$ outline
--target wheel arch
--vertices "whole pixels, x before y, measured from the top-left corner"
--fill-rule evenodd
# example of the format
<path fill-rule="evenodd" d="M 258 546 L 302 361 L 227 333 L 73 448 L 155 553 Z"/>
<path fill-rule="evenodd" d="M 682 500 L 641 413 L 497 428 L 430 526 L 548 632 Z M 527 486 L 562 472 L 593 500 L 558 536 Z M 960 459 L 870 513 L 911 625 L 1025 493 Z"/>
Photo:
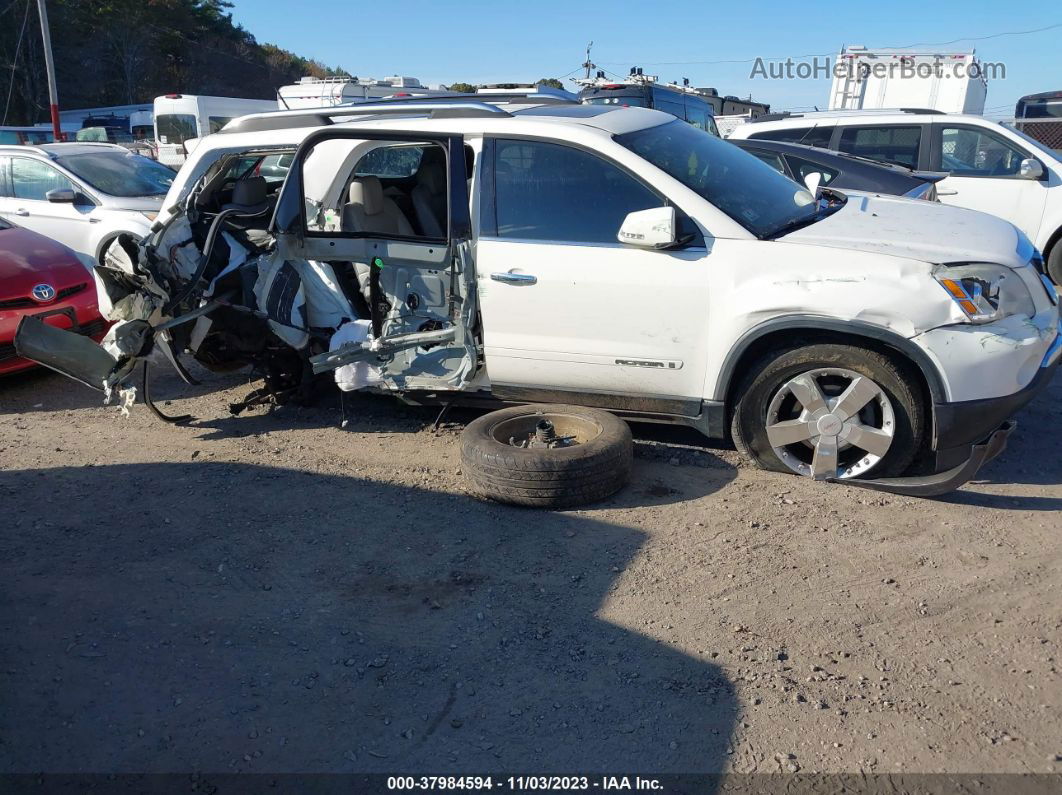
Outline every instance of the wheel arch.
<path fill-rule="evenodd" d="M 101 239 L 96 248 L 94 259 L 95 265 L 103 265 L 102 259 L 106 250 L 122 233 L 120 229 L 106 234 Z"/>
<path fill-rule="evenodd" d="M 934 403 L 946 402 L 946 392 L 943 380 L 936 366 L 925 352 L 910 340 L 881 327 L 858 321 L 844 321 L 830 318 L 797 315 L 771 319 L 754 327 L 741 336 L 724 361 L 714 392 L 714 400 L 722 402 L 728 414 L 733 410 L 737 389 L 743 379 L 743 373 L 751 363 L 773 348 L 780 347 L 791 347 L 795 339 L 807 344 L 822 342 L 859 345 L 882 353 L 909 365 L 920 378 L 920 388 L 928 399 L 928 413 L 935 428 Z"/>
<path fill-rule="evenodd" d="M 97 245 L 94 260 L 97 265 L 103 265 L 102 259 L 105 252 L 108 247 L 123 234 L 129 235 L 137 241 L 143 239 L 146 235 L 127 229 L 116 229 L 104 234 Z"/>
<path fill-rule="evenodd" d="M 1062 245 L 1062 226 L 1059 226 L 1049 237 L 1041 253 L 1044 259 L 1044 268 L 1046 272 L 1052 254 L 1057 246 Z"/>

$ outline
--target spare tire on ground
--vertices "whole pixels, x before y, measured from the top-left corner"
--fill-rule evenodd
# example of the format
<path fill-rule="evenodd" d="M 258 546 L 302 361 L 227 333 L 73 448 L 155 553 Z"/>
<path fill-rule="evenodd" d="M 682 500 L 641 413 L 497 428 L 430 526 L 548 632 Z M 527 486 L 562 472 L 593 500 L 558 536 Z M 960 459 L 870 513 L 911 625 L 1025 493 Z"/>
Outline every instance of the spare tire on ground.
<path fill-rule="evenodd" d="M 623 487 L 629 478 L 633 457 L 631 431 L 625 422 L 607 411 L 570 405 L 526 405 L 494 411 L 472 421 L 461 434 L 462 471 L 476 494 L 499 502 L 543 508 L 569 508 L 600 500 L 613 494 Z"/>

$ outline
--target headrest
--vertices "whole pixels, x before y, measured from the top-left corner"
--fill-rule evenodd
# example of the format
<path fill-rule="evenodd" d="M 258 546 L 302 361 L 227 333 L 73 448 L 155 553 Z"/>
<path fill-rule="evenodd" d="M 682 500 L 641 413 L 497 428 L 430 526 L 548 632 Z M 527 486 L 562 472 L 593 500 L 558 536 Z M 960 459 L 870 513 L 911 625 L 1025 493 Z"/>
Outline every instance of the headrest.
<path fill-rule="evenodd" d="M 440 166 L 435 167 L 421 168 L 418 174 L 418 183 L 425 186 L 432 195 L 438 195 L 444 193 L 446 186 L 446 178 L 444 166 Z"/>
<path fill-rule="evenodd" d="M 259 210 L 268 200 L 268 186 L 265 178 L 261 176 L 252 176 L 240 179 L 235 182 L 230 207 L 247 210 Z"/>
<path fill-rule="evenodd" d="M 383 189 L 379 178 L 373 176 L 357 177 L 350 184 L 348 196 L 351 204 L 360 205 L 366 215 L 376 215 L 383 211 Z"/>

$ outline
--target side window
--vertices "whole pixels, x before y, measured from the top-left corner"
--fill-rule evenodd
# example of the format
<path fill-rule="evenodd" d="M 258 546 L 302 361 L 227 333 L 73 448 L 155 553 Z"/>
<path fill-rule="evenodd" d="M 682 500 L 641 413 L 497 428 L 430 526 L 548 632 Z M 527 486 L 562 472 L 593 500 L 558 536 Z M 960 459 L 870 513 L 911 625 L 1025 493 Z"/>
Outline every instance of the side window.
<path fill-rule="evenodd" d="M 746 151 L 784 175 L 789 176 L 782 160 L 781 156 L 774 152 L 762 150 L 747 149 Z"/>
<path fill-rule="evenodd" d="M 683 96 L 657 88 L 654 88 L 652 93 L 654 109 L 669 113 L 682 120 L 686 119 L 683 101 Z"/>
<path fill-rule="evenodd" d="M 685 104 L 686 120 L 695 127 L 704 130 L 710 130 L 709 123 L 711 118 L 709 113 L 707 104 L 702 100 L 692 97 L 685 97 Z"/>
<path fill-rule="evenodd" d="M 398 145 L 376 148 L 367 153 L 358 163 L 355 168 L 355 176 L 373 176 L 390 179 L 407 178 L 412 176 L 417 172 L 426 149 L 423 145 L 411 146 Z"/>
<path fill-rule="evenodd" d="M 956 128 L 942 127 L 940 131 L 941 169 L 948 171 L 954 176 L 990 177 L 997 176 L 1014 176 L 1018 174 L 1025 155 L 1000 136 L 985 130 L 973 128 Z"/>
<path fill-rule="evenodd" d="M 9 174 L 10 158 L 6 157 L 0 157 L 0 197 L 10 197 L 12 194 L 10 189 Z"/>
<path fill-rule="evenodd" d="M 815 163 L 793 155 L 787 155 L 787 159 L 796 179 L 803 184 L 806 184 L 806 179 L 809 174 L 816 173 L 820 174 L 820 185 L 827 185 L 840 173 L 838 170 Z"/>
<path fill-rule="evenodd" d="M 11 130 L 0 130 L 0 144 L 9 145 L 17 145 L 21 143 L 18 132 Z"/>
<path fill-rule="evenodd" d="M 230 121 L 232 117 L 209 116 L 209 132 L 214 133 L 218 132 Z"/>
<path fill-rule="evenodd" d="M 30 200 L 47 201 L 46 194 L 53 189 L 73 189 L 74 187 L 70 181 L 51 166 L 41 161 L 22 157 L 13 157 L 12 162 L 11 174 L 13 194 L 16 198 Z"/>
<path fill-rule="evenodd" d="M 756 139 L 795 143 L 822 148 L 829 148 L 833 127 L 816 127 L 804 127 L 774 130 L 751 134 L 749 138 Z"/>
<path fill-rule="evenodd" d="M 838 148 L 842 151 L 858 156 L 913 168 L 917 167 L 922 126 L 852 126 L 843 128 Z"/>
<path fill-rule="evenodd" d="M 663 206 L 665 202 L 645 185 L 621 169 L 597 156 L 574 148 L 550 143 L 501 139 L 496 141 L 494 162 L 497 235 L 502 238 L 597 244 L 618 244 L 616 236 L 625 217 L 630 212 Z"/>

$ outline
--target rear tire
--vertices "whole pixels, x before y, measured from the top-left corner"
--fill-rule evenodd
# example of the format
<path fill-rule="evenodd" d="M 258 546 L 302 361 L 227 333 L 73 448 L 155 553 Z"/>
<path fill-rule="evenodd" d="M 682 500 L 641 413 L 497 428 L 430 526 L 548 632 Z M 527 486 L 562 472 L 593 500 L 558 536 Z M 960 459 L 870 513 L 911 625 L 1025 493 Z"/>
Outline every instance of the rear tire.
<path fill-rule="evenodd" d="M 924 436 L 926 411 L 921 391 L 908 370 L 881 354 L 861 347 L 836 344 L 815 344 L 773 352 L 757 362 L 740 390 L 730 429 L 736 448 L 763 469 L 807 475 L 817 479 L 900 475 L 908 468 L 920 450 Z M 849 417 L 849 407 L 860 405 Z"/>
<path fill-rule="evenodd" d="M 482 497 L 509 504 L 545 508 L 569 508 L 604 499 L 621 489 L 629 479 L 633 458 L 632 436 L 627 424 L 609 412 L 577 406 L 531 405 L 508 408 L 486 414 L 470 423 L 462 433 L 461 448 L 463 472 L 473 492 Z M 551 419 L 559 436 L 574 434 L 578 443 L 565 447 L 516 447 L 509 439 L 522 440 L 541 418 Z"/>

